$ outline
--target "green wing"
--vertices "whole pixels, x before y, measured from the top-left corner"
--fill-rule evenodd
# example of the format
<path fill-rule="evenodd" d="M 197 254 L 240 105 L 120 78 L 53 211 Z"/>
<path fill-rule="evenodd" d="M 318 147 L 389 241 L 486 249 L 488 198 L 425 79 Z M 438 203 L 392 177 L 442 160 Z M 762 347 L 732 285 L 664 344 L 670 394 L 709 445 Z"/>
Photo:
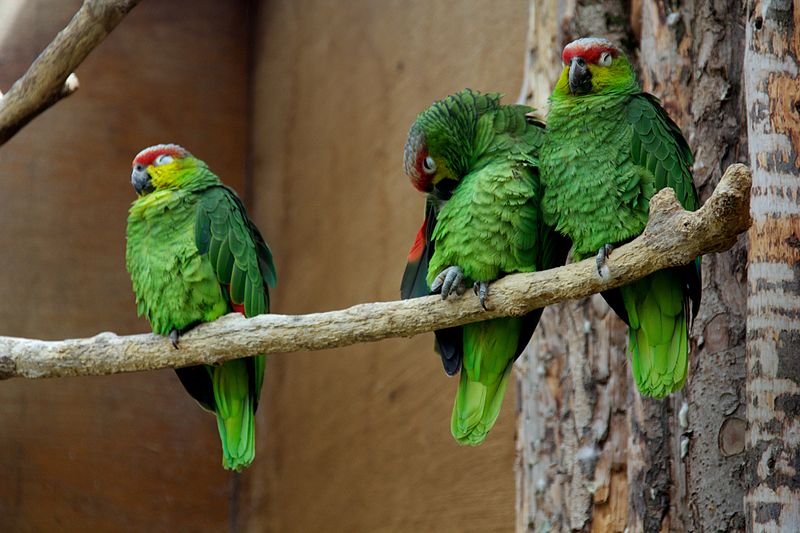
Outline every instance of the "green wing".
<path fill-rule="evenodd" d="M 241 202 L 232 190 L 224 186 L 216 186 L 205 190 L 197 206 L 195 229 L 195 240 L 199 253 L 203 255 L 207 253 L 219 282 L 228 289 L 228 296 L 233 304 L 244 305 L 244 316 L 250 317 L 269 312 L 269 295 L 268 288 L 275 286 L 277 279 L 271 252 L 257 228 L 248 218 Z"/>
<path fill-rule="evenodd" d="M 632 371 L 638 388 L 643 395 L 659 398 L 682 388 L 687 376 L 689 301 L 693 302 L 691 315 L 697 314 L 701 298 L 700 257 L 692 264 L 660 271 L 610 293 L 620 296 L 625 308 L 624 318 L 629 325 Z M 656 191 L 669 186 L 673 189 L 679 202 L 686 210 L 696 210 L 699 203 L 691 172 L 693 161 L 691 151 L 679 128 L 670 118 L 654 96 L 641 92 L 629 99 L 627 111 L 632 132 L 631 139 L 631 155 L 634 162 L 652 173 Z"/>
<path fill-rule="evenodd" d="M 667 186 L 674 190 L 677 198 L 684 208 L 691 211 L 697 209 L 699 203 L 691 172 L 693 161 L 691 150 L 678 127 L 669 117 L 657 98 L 647 93 L 640 93 L 633 96 L 627 104 L 628 119 L 632 127 L 631 150 L 633 161 L 649 170 L 655 178 L 655 189 L 659 190 Z"/>
<path fill-rule="evenodd" d="M 632 127 L 632 159 L 638 164 L 646 168 L 654 175 L 656 191 L 666 187 L 672 188 L 683 208 L 692 211 L 699 207 L 699 200 L 691 172 L 693 157 L 691 150 L 680 129 L 668 115 L 655 96 L 645 93 L 640 93 L 633 96 L 628 104 L 628 119 Z M 692 312 L 696 316 L 701 300 L 701 266 L 699 257 L 691 264 L 681 268 L 682 278 L 686 281 L 688 297 L 693 301 Z"/>
<path fill-rule="evenodd" d="M 195 242 L 199 253 L 208 257 L 216 277 L 233 308 L 250 317 L 269 312 L 269 287 L 274 287 L 277 280 L 271 252 L 257 228 L 248 218 L 243 205 L 233 190 L 221 185 L 208 188 L 202 192 L 197 207 L 195 222 Z M 255 455 L 254 426 L 254 414 L 257 408 L 264 377 L 265 359 L 262 355 L 227 362 L 218 366 L 189 367 L 194 374 L 181 378 L 188 391 L 200 390 L 207 395 L 210 383 L 223 451 L 223 467 L 238 471 L 251 465 Z M 191 377 L 200 378 L 203 369 L 206 373 L 202 381 L 186 382 Z"/>
<path fill-rule="evenodd" d="M 203 192 L 201 199 L 198 203 L 195 222 L 195 241 L 200 255 L 207 254 L 219 282 L 225 288 L 232 304 L 243 305 L 245 317 L 251 317 L 269 312 L 269 288 L 276 285 L 277 277 L 271 251 L 257 228 L 247 216 L 244 206 L 233 190 L 221 185 L 210 188 Z M 252 366 L 256 406 L 263 381 L 265 361 L 262 355 L 247 360 Z"/>

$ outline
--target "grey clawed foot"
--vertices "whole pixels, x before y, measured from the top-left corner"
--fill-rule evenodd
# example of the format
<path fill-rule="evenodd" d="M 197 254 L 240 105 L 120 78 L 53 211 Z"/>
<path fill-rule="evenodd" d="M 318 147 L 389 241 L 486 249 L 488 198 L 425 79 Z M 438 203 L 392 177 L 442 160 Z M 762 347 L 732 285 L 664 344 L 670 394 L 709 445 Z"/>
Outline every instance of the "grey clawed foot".
<path fill-rule="evenodd" d="M 474 282 L 473 289 L 474 293 L 479 296 L 479 298 L 481 305 L 484 310 L 487 310 L 485 303 L 488 291 L 488 285 L 486 281 Z"/>
<path fill-rule="evenodd" d="M 615 247 L 609 243 L 600 248 L 596 256 L 596 266 L 598 275 L 602 280 L 607 281 L 610 277 L 610 271 L 607 265 L 607 261 Z"/>
<path fill-rule="evenodd" d="M 181 334 L 179 330 L 175 329 L 173 329 L 169 334 L 169 338 L 174 348 L 177 349 L 179 348 L 179 339 Z"/>
<path fill-rule="evenodd" d="M 465 290 L 463 282 L 464 278 L 463 270 L 457 266 L 450 266 L 438 274 L 431 285 L 431 291 L 435 293 L 440 291 L 442 299 L 446 299 L 449 295 L 453 294 L 462 295 Z"/>

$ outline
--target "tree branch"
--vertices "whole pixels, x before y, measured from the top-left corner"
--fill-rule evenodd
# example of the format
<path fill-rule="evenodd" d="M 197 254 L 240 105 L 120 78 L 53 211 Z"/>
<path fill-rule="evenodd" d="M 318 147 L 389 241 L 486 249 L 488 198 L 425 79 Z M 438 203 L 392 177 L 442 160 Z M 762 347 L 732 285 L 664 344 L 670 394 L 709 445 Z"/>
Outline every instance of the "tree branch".
<path fill-rule="evenodd" d="M 247 319 L 237 314 L 230 314 L 211 323 L 200 325 L 181 339 L 180 349 L 174 350 L 167 339 L 151 334 L 122 336 L 104 332 L 92 338 L 50 341 L 0 337 L 0 379 L 15 377 L 37 378 L 108 374 L 219 362 L 257 353 L 265 354 L 326 349 L 396 337 L 408 337 L 424 332 L 502 316 L 519 316 L 538 308 L 565 300 L 581 298 L 597 292 L 629 283 L 660 269 L 687 264 L 699 255 L 727 250 L 751 224 L 749 209 L 751 178 L 749 168 L 736 164 L 728 168 L 712 196 L 697 212 L 685 212 L 670 189 L 661 190 L 650 202 L 650 220 L 642 235 L 614 251 L 609 260 L 610 280 L 600 280 L 593 258 L 542 272 L 510 275 L 491 285 L 486 310 L 482 309 L 477 298 L 468 293 L 464 297 L 443 301 L 437 296 L 398 301 L 361 304 L 342 310 L 294 316 L 270 314 Z"/>
<path fill-rule="evenodd" d="M 84 3 L 68 24 L 33 62 L 26 73 L 14 83 L 10 90 L 0 98 L 0 145 L 4 144 L 29 122 L 41 113 L 79 88 L 78 79 L 73 72 L 88 55 L 119 23 L 127 13 L 137 5 L 140 0 L 84 0 Z"/>

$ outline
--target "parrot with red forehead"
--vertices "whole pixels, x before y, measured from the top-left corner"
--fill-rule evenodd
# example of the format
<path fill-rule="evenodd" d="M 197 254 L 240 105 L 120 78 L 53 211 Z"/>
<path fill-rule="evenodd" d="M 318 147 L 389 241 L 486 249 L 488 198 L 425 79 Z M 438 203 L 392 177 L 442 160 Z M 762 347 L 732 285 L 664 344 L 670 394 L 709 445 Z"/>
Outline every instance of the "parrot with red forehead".
<path fill-rule="evenodd" d="M 540 210 L 541 193 L 537 168 L 537 152 L 544 136 L 543 123 L 526 116 L 534 110 L 525 106 L 500 104 L 500 94 L 480 94 L 467 89 L 436 102 L 417 116 L 408 135 L 404 156 L 405 171 L 417 189 L 426 194 L 425 219 L 410 253 L 401 285 L 403 299 L 439 292 L 443 298 L 463 294 L 466 284 L 472 285 L 485 308 L 489 282 L 509 273 L 534 271 L 553 266 L 566 255 L 566 248 L 559 254 L 556 243 L 559 239 L 552 229 L 542 225 Z M 436 331 L 436 346 L 448 375 L 461 372 L 451 420 L 451 432 L 458 443 L 474 445 L 482 443 L 498 417 L 513 363 L 528 343 L 541 315 L 540 308 L 523 317 L 500 318 Z"/>
<path fill-rule="evenodd" d="M 660 188 L 671 187 L 684 208 L 691 211 L 698 208 L 699 202 L 691 171 L 693 155 L 679 128 L 670 118 L 655 96 L 642 92 L 630 62 L 622 51 L 607 39 L 583 38 L 568 44 L 563 51 L 563 70 L 550 98 L 546 137 L 540 152 L 541 178 L 544 189 L 542 205 L 544 220 L 573 241 L 573 257 L 577 260 L 595 255 L 599 276 L 608 277 L 607 258 L 615 246 L 629 241 L 643 232 L 648 220 L 650 199 Z M 632 374 L 640 394 L 659 398 L 681 389 L 687 379 L 690 319 L 698 312 L 701 296 L 700 257 L 688 265 L 658 271 L 636 282 L 603 294 L 616 313 L 628 324 Z"/>
<path fill-rule="evenodd" d="M 199 323 L 209 322 L 233 310 L 250 317 L 269 312 L 269 288 L 274 288 L 277 279 L 271 251 L 233 190 L 225 186 L 206 164 L 176 144 L 161 144 L 144 149 L 133 160 L 131 178 L 137 197 L 130 207 L 127 230 L 126 265 L 131 278 L 139 315 L 146 317 L 155 333 L 169 337 L 176 349 L 180 335 Z M 180 381 L 192 397 L 203 407 L 215 415 L 222 445 L 224 468 L 239 471 L 251 464 L 255 455 L 254 414 L 258 406 L 265 366 L 265 357 L 257 355 L 216 365 L 201 365 L 175 369 Z"/>

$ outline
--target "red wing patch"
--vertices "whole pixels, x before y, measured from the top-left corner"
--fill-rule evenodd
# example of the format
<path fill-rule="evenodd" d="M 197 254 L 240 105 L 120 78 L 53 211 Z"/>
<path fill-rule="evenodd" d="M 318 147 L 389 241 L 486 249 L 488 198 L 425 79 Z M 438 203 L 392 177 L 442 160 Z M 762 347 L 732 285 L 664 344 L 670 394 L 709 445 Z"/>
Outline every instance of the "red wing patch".
<path fill-rule="evenodd" d="M 421 227 L 417 234 L 415 241 L 409 253 L 407 258 L 409 262 L 416 262 L 420 259 L 426 244 L 426 229 L 428 221 L 427 217 L 423 222 Z"/>
<path fill-rule="evenodd" d="M 234 311 L 239 313 L 245 316 L 245 306 L 243 303 L 239 304 L 234 302 L 232 297 L 231 288 L 229 284 L 224 285 L 227 289 L 229 294 L 229 298 L 230 304 L 233 310 Z"/>

